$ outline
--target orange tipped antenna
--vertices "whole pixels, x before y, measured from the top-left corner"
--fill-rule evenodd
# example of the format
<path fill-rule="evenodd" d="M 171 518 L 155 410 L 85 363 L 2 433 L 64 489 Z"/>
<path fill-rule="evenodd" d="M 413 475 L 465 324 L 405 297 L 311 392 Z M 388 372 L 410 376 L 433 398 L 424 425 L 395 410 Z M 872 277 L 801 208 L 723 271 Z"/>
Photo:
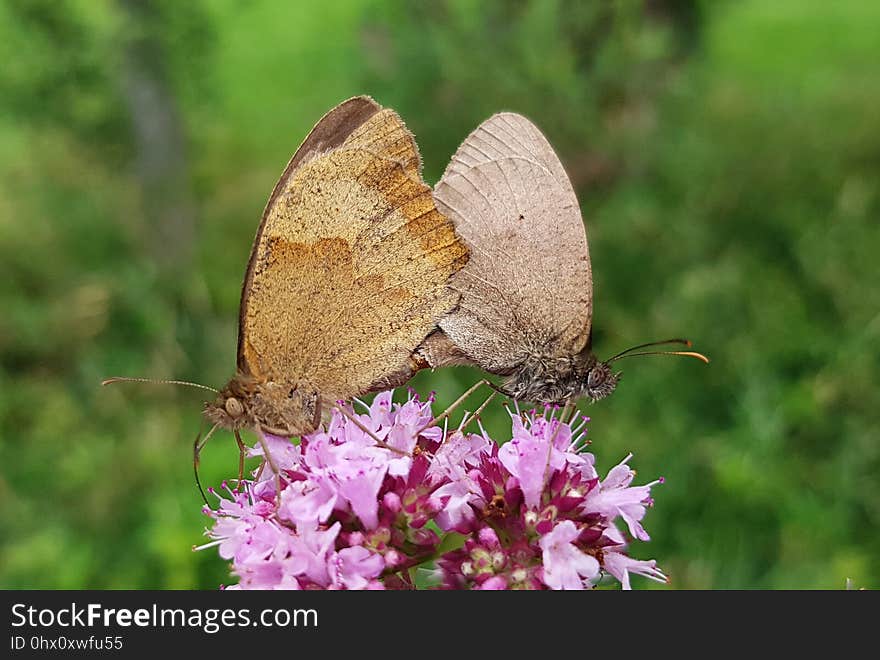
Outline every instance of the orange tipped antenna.
<path fill-rule="evenodd" d="M 165 379 L 154 379 L 127 377 L 112 377 L 102 381 L 101 385 L 104 386 L 114 383 L 123 382 L 135 382 L 153 384 L 167 384 L 188 386 L 207 390 L 216 393 L 220 393 L 217 389 L 201 384 L 185 381 Z"/>
<path fill-rule="evenodd" d="M 633 351 L 654 346 L 657 346 L 669 344 L 681 344 L 689 348 L 693 343 L 689 340 L 681 338 L 674 338 L 665 340 L 650 342 L 631 347 L 611 357 L 607 362 L 611 362 Z"/>
<path fill-rule="evenodd" d="M 656 355 L 670 355 L 692 357 L 700 360 L 707 364 L 711 361 L 704 355 L 698 352 L 686 351 L 649 351 L 651 352 L 631 353 L 626 353 L 622 355 L 615 356 L 607 361 L 609 363 L 625 357 L 641 356 Z"/>

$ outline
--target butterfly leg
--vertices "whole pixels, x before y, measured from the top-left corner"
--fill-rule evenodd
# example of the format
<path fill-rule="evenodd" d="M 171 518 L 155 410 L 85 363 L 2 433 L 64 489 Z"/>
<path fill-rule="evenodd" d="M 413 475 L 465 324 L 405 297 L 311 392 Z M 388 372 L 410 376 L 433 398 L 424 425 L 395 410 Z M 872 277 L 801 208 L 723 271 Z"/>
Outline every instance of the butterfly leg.
<path fill-rule="evenodd" d="M 239 450 L 239 463 L 238 478 L 236 486 L 236 492 L 240 492 L 241 485 L 243 480 L 245 460 L 247 452 L 247 448 L 240 435 L 239 431 L 235 430 L 234 434 Z"/>
<path fill-rule="evenodd" d="M 486 379 L 484 379 L 485 384 L 486 384 L 491 388 L 504 396 L 512 399 L 516 398 L 514 393 L 503 386 L 497 385 Z"/>
<path fill-rule="evenodd" d="M 458 431 L 462 432 L 475 421 L 479 420 L 481 414 L 486 407 L 496 396 L 496 392 L 493 391 L 485 401 L 481 404 L 470 418 L 466 420 L 463 419 Z"/>
<path fill-rule="evenodd" d="M 562 424 L 567 423 L 567 418 L 569 417 L 571 408 L 571 401 L 566 400 L 563 405 L 558 419 Z"/>
<path fill-rule="evenodd" d="M 351 413 L 347 410 L 342 402 L 338 402 L 334 407 L 348 420 L 351 422 L 375 441 L 378 446 L 404 456 L 410 456 L 407 452 L 391 446 L 379 438 L 369 429 L 364 425 Z"/>
<path fill-rule="evenodd" d="M 193 446 L 193 463 L 195 482 L 202 498 L 206 506 L 210 506 L 203 488 L 201 484 L 199 475 L 200 455 L 201 451 L 211 437 L 217 427 L 216 423 L 202 440 L 201 433 L 197 434 Z"/>
<path fill-rule="evenodd" d="M 550 440 L 551 447 L 555 441 L 557 436 L 563 425 L 567 423 L 566 418 L 569 414 L 571 403 L 570 401 L 566 401 L 563 406 L 560 415 L 558 419 L 558 423 L 556 427 L 553 432 L 552 436 Z"/>
<path fill-rule="evenodd" d="M 567 421 L 569 425 L 573 424 L 576 418 L 580 415 L 580 411 L 575 401 L 572 401 L 572 413 L 570 417 Z"/>
<path fill-rule="evenodd" d="M 263 451 L 265 462 L 268 464 L 274 475 L 276 491 L 276 509 L 280 507 L 281 489 L 281 476 L 280 469 L 272 457 L 268 447 L 265 436 L 261 429 L 257 428 L 257 433 L 260 444 Z"/>
<path fill-rule="evenodd" d="M 455 410 L 474 392 L 483 385 L 488 385 L 494 389 L 498 389 L 486 379 L 482 379 L 467 390 L 442 413 L 434 418 L 429 422 L 417 431 L 416 436 L 428 428 L 437 424 L 449 416 Z"/>
<path fill-rule="evenodd" d="M 318 429 L 321 424 L 322 420 L 322 414 L 323 408 L 321 400 L 316 393 L 315 398 L 314 409 L 314 413 L 312 421 L 312 425 L 314 429 Z"/>

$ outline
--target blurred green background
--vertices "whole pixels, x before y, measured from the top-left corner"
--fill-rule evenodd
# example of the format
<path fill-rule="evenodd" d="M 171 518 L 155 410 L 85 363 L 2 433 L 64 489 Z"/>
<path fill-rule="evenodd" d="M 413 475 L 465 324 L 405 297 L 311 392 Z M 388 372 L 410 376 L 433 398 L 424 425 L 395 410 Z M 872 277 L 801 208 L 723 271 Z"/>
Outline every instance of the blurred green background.
<path fill-rule="evenodd" d="M 420 3 L 386 0 L 311 3 L 147 0 L 7 1 L 0 4 L 0 405 L 0 588 L 213 588 L 230 578 L 215 550 L 193 553 L 206 523 L 192 478 L 191 443 L 201 424 L 202 391 L 166 386 L 98 386 L 105 375 L 173 376 L 221 387 L 233 373 L 240 283 L 262 206 L 289 157 L 318 117 L 342 99 L 363 92 L 398 110 L 420 141 L 428 182 L 435 183 L 457 145 L 481 120 L 504 108 L 530 115 L 555 145 L 577 189 L 587 224 L 596 283 L 594 346 L 601 357 L 649 340 L 685 334 L 713 359 L 711 366 L 663 357 L 628 362 L 616 395 L 590 408 L 592 448 L 604 470 L 633 450 L 641 482 L 667 477 L 645 522 L 653 542 L 633 545 L 634 556 L 657 558 L 677 588 L 835 588 L 880 585 L 880 80 L 880 4 L 873 0 L 708 2 L 677 0 L 595 2 L 449 0 Z M 448 404 L 478 375 L 462 369 L 420 374 L 412 385 Z M 204 450 L 203 479 L 215 485 L 236 472 L 236 443 L 222 433 Z M 510 431 L 501 405 L 491 405 L 486 424 L 499 439 Z"/>

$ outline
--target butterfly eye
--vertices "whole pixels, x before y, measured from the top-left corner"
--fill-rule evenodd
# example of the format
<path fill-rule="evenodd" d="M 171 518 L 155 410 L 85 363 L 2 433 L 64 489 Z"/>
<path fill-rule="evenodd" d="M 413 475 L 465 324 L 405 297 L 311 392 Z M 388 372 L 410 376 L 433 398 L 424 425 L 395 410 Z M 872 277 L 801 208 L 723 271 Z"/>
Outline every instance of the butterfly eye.
<path fill-rule="evenodd" d="M 590 370 L 588 375 L 587 384 L 590 389 L 594 389 L 600 386 L 605 380 L 607 376 L 607 368 L 600 364 Z"/>
<path fill-rule="evenodd" d="M 234 397 L 230 397 L 226 399 L 225 406 L 226 412 L 233 418 L 238 418 L 243 414 L 244 410 L 242 405 L 240 401 Z"/>

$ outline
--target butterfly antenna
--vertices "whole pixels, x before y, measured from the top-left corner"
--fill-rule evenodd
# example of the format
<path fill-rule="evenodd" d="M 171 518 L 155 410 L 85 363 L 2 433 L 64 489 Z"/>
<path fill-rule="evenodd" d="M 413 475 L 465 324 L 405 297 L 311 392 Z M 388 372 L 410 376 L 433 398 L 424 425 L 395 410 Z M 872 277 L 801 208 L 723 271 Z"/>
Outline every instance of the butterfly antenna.
<path fill-rule="evenodd" d="M 703 354 L 697 352 L 685 351 L 649 351 L 651 352 L 629 353 L 622 355 L 607 360 L 607 363 L 627 357 L 655 355 L 670 355 L 692 357 L 700 360 L 707 364 L 711 361 Z"/>
<path fill-rule="evenodd" d="M 610 362 L 619 358 L 633 351 L 654 346 L 657 346 L 671 344 L 680 344 L 689 348 L 693 343 L 689 340 L 681 338 L 674 338 L 665 340 L 650 342 L 634 346 L 627 349 L 611 357 L 607 362 Z"/>
<path fill-rule="evenodd" d="M 135 382 L 153 384 L 167 384 L 188 386 L 207 390 L 216 393 L 220 393 L 217 389 L 204 385 L 192 382 L 166 379 L 154 379 L 127 377 L 112 377 L 102 381 L 101 385 L 104 386 L 115 383 L 122 382 Z"/>

